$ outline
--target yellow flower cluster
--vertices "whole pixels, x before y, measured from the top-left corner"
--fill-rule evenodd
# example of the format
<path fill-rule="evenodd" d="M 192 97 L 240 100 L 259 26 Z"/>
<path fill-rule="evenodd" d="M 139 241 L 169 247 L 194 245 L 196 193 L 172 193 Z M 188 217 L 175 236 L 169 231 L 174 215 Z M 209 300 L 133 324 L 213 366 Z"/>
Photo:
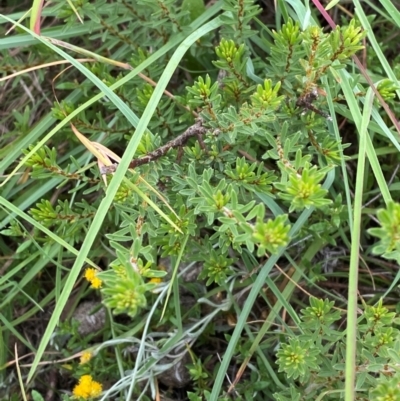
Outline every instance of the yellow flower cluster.
<path fill-rule="evenodd" d="M 91 283 L 91 287 L 95 289 L 96 289 L 100 288 L 102 284 L 102 280 L 97 277 L 96 276 L 96 270 L 93 268 L 87 268 L 85 271 L 84 277 Z"/>
<path fill-rule="evenodd" d="M 96 398 L 101 394 L 102 390 L 102 386 L 99 382 L 94 381 L 90 375 L 85 375 L 80 378 L 79 383 L 74 387 L 73 392 L 74 397 L 78 398 L 82 398 L 86 400 L 92 398 Z"/>

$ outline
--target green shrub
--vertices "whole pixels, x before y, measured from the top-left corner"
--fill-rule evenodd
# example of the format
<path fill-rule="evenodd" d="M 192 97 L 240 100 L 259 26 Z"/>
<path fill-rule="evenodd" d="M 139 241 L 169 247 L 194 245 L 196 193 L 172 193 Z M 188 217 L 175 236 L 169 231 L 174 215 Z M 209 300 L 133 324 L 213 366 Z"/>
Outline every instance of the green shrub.
<path fill-rule="evenodd" d="M 8 174 L 1 199 L 3 248 L 14 257 L 10 274 L 1 288 L 5 327 L 12 329 L 54 299 L 56 306 L 33 362 L 30 379 L 49 341 L 67 357 L 88 348 L 95 361 L 73 362 L 69 369 L 79 382 L 75 395 L 104 392 L 106 399 L 151 399 L 158 392 L 153 380 L 179 366 L 192 381 L 169 385 L 184 388 L 189 400 L 256 399 L 297 400 L 340 399 L 345 391 L 346 337 L 342 315 L 332 301 L 312 298 L 299 317 L 295 311 L 304 306 L 302 298 L 291 297 L 299 281 L 307 282 L 321 296 L 322 289 L 316 285 L 325 279 L 327 261 L 315 262 L 317 255 L 338 245 L 350 248 L 354 239 L 354 222 L 362 207 L 353 206 L 346 168 L 344 150 L 353 145 L 341 142 L 336 113 L 357 126 L 359 139 L 352 125 L 350 132 L 368 156 L 388 209 L 378 211 L 379 229 L 367 221 L 363 240 L 370 234 L 380 240 L 370 247 L 375 254 L 398 261 L 398 205 L 393 203 L 372 144 L 364 142 L 371 114 L 375 117 L 370 129 L 393 142 L 376 142 L 386 150 L 396 142 L 379 103 L 351 63 L 367 34 L 362 16 L 329 30 L 320 27 L 300 2 L 293 9 L 281 1 L 275 31 L 258 19 L 261 9 L 253 0 L 221 0 L 210 6 L 199 0 L 169 0 L 71 1 L 57 0 L 46 10 L 47 16 L 58 23 L 56 33 L 42 25 L 42 43 L 24 34 L 24 25 L 19 25 L 15 38 L 29 46 L 29 55 L 20 55 L 26 64 L 6 53 L 1 62 L 6 71 L 18 71 L 44 63 L 68 60 L 76 69 L 68 69 L 49 84 L 41 70 L 37 75 L 44 94 L 35 105 L 12 113 L 14 127 L 6 136 L 0 169 Z M 357 326 L 355 388 L 358 399 L 391 400 L 398 399 L 397 375 L 399 336 L 396 316 L 380 303 L 376 306 L 365 305 Z M 106 325 L 84 337 L 74 323 L 64 322 L 52 335 L 83 266 L 89 265 L 84 274 L 92 289 L 83 284 L 75 305 L 96 289 L 109 313 Z M 369 53 L 378 94 L 395 108 L 398 89 L 394 74 L 387 78 Z M 234 384 L 221 393 L 222 379 L 233 356 L 232 370 L 241 364 Z M 19 181 L 12 167 L 22 148 L 22 163 L 30 178 Z M 354 205 L 358 205 L 360 181 L 372 192 L 374 179 L 356 177 Z M 20 307 L 31 306 L 21 320 L 13 319 L 12 301 Z M 284 287 L 273 270 L 276 265 L 287 282 Z M 50 114 L 44 115 L 54 92 L 57 96 Z M 26 87 L 22 77 L 17 74 L 12 85 Z M 294 325 L 279 317 L 282 306 Z M 290 280 L 281 265 L 295 268 Z M 365 153 L 350 148 L 361 163 Z M 258 323 L 254 326 L 246 320 L 250 312 Z M 0 50 L 13 44 L 0 40 Z M 44 271 L 48 279 L 45 286 L 40 278 Z M 23 269 L 26 263 L 33 265 L 27 274 Z M 81 64 L 70 58 L 86 57 Z M 226 354 L 221 363 L 215 355 Z M 208 350 L 205 344 L 219 344 Z"/>

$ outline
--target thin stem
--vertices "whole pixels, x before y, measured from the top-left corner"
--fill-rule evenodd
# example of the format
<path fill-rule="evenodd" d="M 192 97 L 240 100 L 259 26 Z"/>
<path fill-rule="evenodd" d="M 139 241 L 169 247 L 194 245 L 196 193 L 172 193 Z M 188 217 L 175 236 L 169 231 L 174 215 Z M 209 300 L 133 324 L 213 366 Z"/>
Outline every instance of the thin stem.
<path fill-rule="evenodd" d="M 360 141 L 359 148 L 354 206 L 353 228 L 351 239 L 351 249 L 349 275 L 348 307 L 347 312 L 348 317 L 347 326 L 346 348 L 345 387 L 345 401 L 354 401 L 355 395 L 356 361 L 357 323 L 357 305 L 359 253 L 361 226 L 363 188 L 365 165 L 365 159 L 367 144 L 367 137 L 368 133 L 367 129 L 371 114 L 374 94 L 371 89 L 368 89 L 359 133 Z"/>

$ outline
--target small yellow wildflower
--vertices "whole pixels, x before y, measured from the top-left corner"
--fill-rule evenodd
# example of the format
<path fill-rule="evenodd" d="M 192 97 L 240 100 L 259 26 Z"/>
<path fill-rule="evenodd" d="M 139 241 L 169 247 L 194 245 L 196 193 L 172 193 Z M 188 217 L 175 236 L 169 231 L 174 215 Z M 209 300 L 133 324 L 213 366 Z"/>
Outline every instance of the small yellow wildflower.
<path fill-rule="evenodd" d="M 150 283 L 158 284 L 162 282 L 163 281 L 162 278 L 158 277 L 154 277 L 150 279 L 149 282 Z"/>
<path fill-rule="evenodd" d="M 96 274 L 96 270 L 93 268 L 87 268 L 85 271 L 84 277 L 90 282 L 95 278 Z"/>
<path fill-rule="evenodd" d="M 90 395 L 94 398 L 99 396 L 101 394 L 102 390 L 102 385 L 99 383 L 95 381 L 92 382 L 92 383 Z"/>
<path fill-rule="evenodd" d="M 85 375 L 80 378 L 79 383 L 74 387 L 73 392 L 73 396 L 77 398 L 81 398 L 85 399 L 94 398 L 98 397 L 102 391 L 102 386 L 99 382 L 94 381 L 90 375 Z"/>
<path fill-rule="evenodd" d="M 93 268 L 87 268 L 85 271 L 84 276 L 88 282 L 89 281 L 91 283 L 91 287 L 96 289 L 100 288 L 102 284 L 102 280 L 97 277 L 96 276 L 96 270 Z"/>
<path fill-rule="evenodd" d="M 159 291 L 159 289 L 158 285 L 163 282 L 162 278 L 158 277 L 154 277 L 149 280 L 150 285 L 151 284 L 153 284 L 156 286 L 150 291 L 155 294 Z"/>
<path fill-rule="evenodd" d="M 102 284 L 102 280 L 100 278 L 96 277 L 91 280 L 91 287 L 95 289 L 96 289 L 100 288 Z"/>
<path fill-rule="evenodd" d="M 80 364 L 84 364 L 88 362 L 92 359 L 93 355 L 92 352 L 88 351 L 84 351 L 81 356 L 80 359 Z"/>

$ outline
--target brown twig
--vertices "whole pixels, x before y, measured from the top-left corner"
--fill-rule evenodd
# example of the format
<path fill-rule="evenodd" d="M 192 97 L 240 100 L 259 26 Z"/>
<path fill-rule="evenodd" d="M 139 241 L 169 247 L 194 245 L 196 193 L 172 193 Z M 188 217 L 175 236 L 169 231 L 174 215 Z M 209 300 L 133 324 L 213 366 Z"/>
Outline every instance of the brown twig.
<path fill-rule="evenodd" d="M 191 126 L 183 133 L 176 138 L 168 142 L 164 145 L 153 151 L 148 153 L 148 154 L 137 159 L 132 160 L 129 167 L 134 168 L 144 164 L 146 164 L 156 160 L 163 156 L 172 148 L 180 147 L 184 145 L 190 137 L 197 136 L 199 139 L 201 145 L 202 143 L 201 138 L 206 132 L 206 128 L 203 127 L 201 118 L 195 124 Z"/>

